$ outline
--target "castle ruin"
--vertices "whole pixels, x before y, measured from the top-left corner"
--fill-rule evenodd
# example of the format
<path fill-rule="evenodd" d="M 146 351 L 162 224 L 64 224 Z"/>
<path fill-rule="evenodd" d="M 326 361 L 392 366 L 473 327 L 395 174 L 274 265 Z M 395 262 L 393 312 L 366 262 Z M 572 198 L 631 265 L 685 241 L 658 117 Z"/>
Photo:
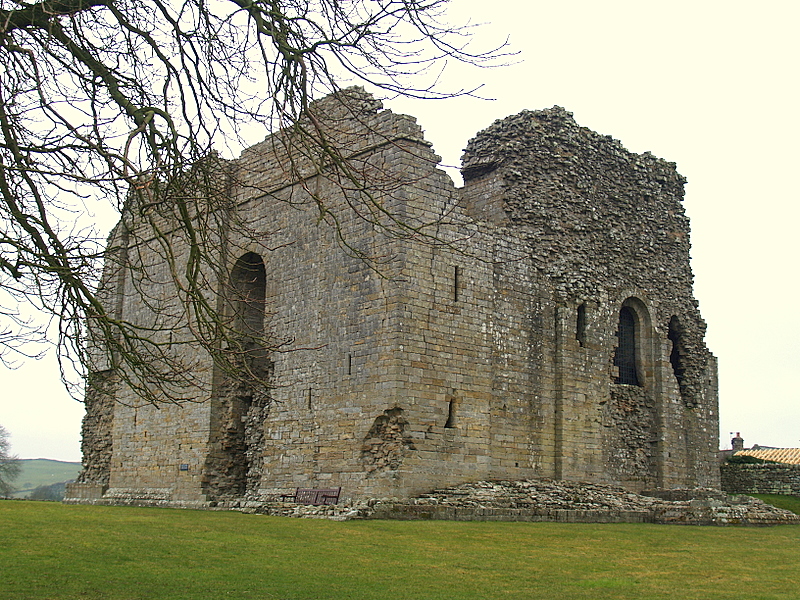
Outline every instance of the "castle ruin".
<path fill-rule="evenodd" d="M 349 157 L 381 180 L 359 207 L 374 206 L 373 219 L 358 215 L 346 186 L 300 167 L 287 171 L 282 147 L 273 135 L 226 164 L 220 187 L 230 216 L 248 228 L 221 228 L 212 243 L 224 276 L 207 277 L 207 293 L 249 339 L 246 372 L 269 386 L 255 386 L 218 369 L 209 353 L 188 344 L 182 350 L 193 366 L 198 389 L 181 391 L 192 401 L 151 404 L 115 372 L 113 361 L 98 358 L 90 375 L 83 434 L 84 472 L 67 493 L 68 501 L 200 506 L 237 499 L 271 499 L 300 487 L 340 487 L 343 498 L 407 496 L 467 481 L 540 477 L 621 485 L 634 491 L 657 488 L 719 487 L 716 360 L 703 343 L 705 326 L 692 293 L 688 220 L 682 205 L 684 180 L 672 164 L 648 154 L 631 154 L 616 140 L 582 128 L 561 108 L 524 112 L 496 122 L 470 140 L 463 156 L 463 188 L 453 185 L 413 117 L 393 113 L 362 91 L 350 90 L 316 103 L 325 125 Z M 169 275 L 146 225 L 124 216 L 111 236 L 101 298 L 116 317 L 136 324 L 174 317 L 176 345 L 182 328 L 174 297 L 158 287 Z M 325 219 L 308 196 L 329 198 Z"/>

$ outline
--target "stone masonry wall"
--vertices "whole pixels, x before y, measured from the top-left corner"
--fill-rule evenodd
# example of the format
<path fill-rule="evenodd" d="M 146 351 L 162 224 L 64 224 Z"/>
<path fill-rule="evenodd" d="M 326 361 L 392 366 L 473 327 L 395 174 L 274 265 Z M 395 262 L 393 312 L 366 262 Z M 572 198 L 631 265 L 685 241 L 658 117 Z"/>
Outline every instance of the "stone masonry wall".
<path fill-rule="evenodd" d="M 411 350 L 415 342 L 410 330 L 428 323 L 417 312 L 419 294 L 435 288 L 445 265 L 433 260 L 434 242 L 444 240 L 441 219 L 456 204 L 453 184 L 436 166 L 438 161 L 412 118 L 378 110 L 371 100 L 344 118 L 334 111 L 331 127 L 355 153 L 374 143 L 359 166 L 374 183 L 372 202 L 378 202 L 396 222 L 376 224 L 356 215 L 336 183 L 318 176 L 300 186 L 284 186 L 266 197 L 249 199 L 256 189 L 264 192 L 274 169 L 271 139 L 245 153 L 239 163 L 241 208 L 255 231 L 268 233 L 274 250 L 262 251 L 267 271 L 266 312 L 269 331 L 278 339 L 291 339 L 284 352 L 274 353 L 274 402 L 265 422 L 263 480 L 256 494 L 274 494 L 301 486 L 342 486 L 346 495 L 363 494 L 372 489 L 402 493 L 414 478 L 430 479 L 431 460 L 424 469 L 415 466 L 419 456 L 430 453 L 420 441 L 444 428 L 446 417 L 420 415 L 425 410 L 442 413 L 431 394 L 439 393 L 415 374 L 427 355 Z M 303 203 L 304 188 L 311 188 L 325 200 L 328 214 L 335 215 L 335 227 L 320 223 L 313 203 Z M 413 390 L 418 383 L 428 387 L 424 403 Z M 420 270 L 418 260 L 428 261 Z M 426 300 L 425 311 L 433 305 Z"/>
<path fill-rule="evenodd" d="M 552 283 L 559 298 L 600 301 L 615 289 L 646 290 L 652 302 L 665 314 L 672 313 L 679 321 L 678 331 L 684 401 L 689 407 L 701 402 L 704 391 L 703 379 L 710 356 L 702 341 L 706 329 L 691 293 L 693 280 L 689 260 L 689 225 L 682 206 L 684 178 L 677 173 L 674 165 L 646 153 L 638 156 L 628 152 L 617 141 L 578 126 L 567 111 L 557 107 L 541 111 L 526 111 L 498 122 L 471 140 L 464 156 L 464 175 L 468 192 L 474 179 L 497 170 L 502 204 L 508 220 L 518 226 L 514 233 L 530 242 L 534 264 Z M 659 325 L 667 333 L 672 316 Z"/>
<path fill-rule="evenodd" d="M 538 311 L 531 302 L 528 310 L 543 320 L 536 369 L 542 378 L 536 388 L 552 401 L 552 422 L 556 476 L 578 476 L 590 470 L 598 480 L 625 481 L 634 486 L 679 485 L 683 477 L 714 487 L 718 482 L 713 465 L 717 424 L 716 362 L 703 343 L 705 327 L 692 294 L 692 275 L 689 263 L 689 226 L 681 204 L 684 180 L 675 170 L 675 165 L 649 155 L 630 154 L 617 141 L 578 126 L 568 112 L 556 107 L 541 111 L 527 111 L 497 122 L 471 140 L 464 154 L 464 205 L 472 217 L 491 223 L 505 250 L 494 258 L 498 287 L 507 289 L 537 279 L 539 291 L 547 290 L 550 296 Z M 640 388 L 626 391 L 618 382 L 614 360 L 617 322 L 621 306 L 628 306 L 636 314 Z M 501 355 L 521 356 L 512 344 L 526 331 L 509 324 L 512 334 L 499 341 Z M 507 319 L 525 317 L 524 302 L 511 311 L 496 311 Z M 518 379 L 531 370 L 512 368 L 503 376 Z M 640 400 L 629 402 L 634 391 Z"/>
<path fill-rule="evenodd" d="M 85 408 L 86 412 L 82 424 L 82 439 L 83 469 L 77 481 L 81 483 L 91 483 L 103 486 L 107 486 L 109 482 L 111 457 L 113 449 L 113 442 L 112 431 L 114 411 L 114 392 L 115 382 L 113 378 L 113 372 L 107 370 L 92 374 L 85 400 Z"/>
<path fill-rule="evenodd" d="M 724 463 L 720 466 L 721 476 L 721 489 L 729 493 L 744 494 L 779 494 L 800 496 L 800 465 L 788 464 L 730 464 Z"/>

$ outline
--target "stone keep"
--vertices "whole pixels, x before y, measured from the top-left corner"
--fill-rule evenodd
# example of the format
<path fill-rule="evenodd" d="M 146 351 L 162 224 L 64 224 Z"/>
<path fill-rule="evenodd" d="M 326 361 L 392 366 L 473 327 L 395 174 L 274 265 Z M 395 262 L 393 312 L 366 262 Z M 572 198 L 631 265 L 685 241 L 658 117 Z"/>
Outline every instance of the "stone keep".
<path fill-rule="evenodd" d="M 249 149 L 219 172 L 220 192 L 228 199 L 227 218 L 247 227 L 220 227 L 204 241 L 225 275 L 204 280 L 210 298 L 244 285 L 250 299 L 243 322 L 266 341 L 254 371 L 270 381 L 268 392 L 254 393 L 219 371 L 207 353 L 188 343 L 182 351 L 191 360 L 196 388 L 179 392 L 191 401 L 152 406 L 100 359 L 90 378 L 83 435 L 84 472 L 67 493 L 68 501 L 189 505 L 272 499 L 297 487 L 342 487 L 343 498 L 408 496 L 467 481 L 542 477 L 615 484 L 634 490 L 719 485 L 716 360 L 703 343 L 705 326 L 693 297 L 688 220 L 682 206 L 684 180 L 671 162 L 626 151 L 617 141 L 581 127 L 561 108 L 524 112 L 494 123 L 469 142 L 463 157 L 463 188 L 454 187 L 413 117 L 393 114 L 361 90 L 351 89 L 315 104 L 317 119 L 371 184 L 368 198 L 307 168 L 287 151 L 280 133 Z M 158 287 L 168 279 L 163 258 L 143 223 L 124 218 L 112 234 L 101 296 L 116 317 L 143 325 L 160 318 L 165 343 L 178 343 L 186 329 L 179 310 L 166 310 L 175 294 Z M 324 216 L 307 193 L 328 199 Z"/>

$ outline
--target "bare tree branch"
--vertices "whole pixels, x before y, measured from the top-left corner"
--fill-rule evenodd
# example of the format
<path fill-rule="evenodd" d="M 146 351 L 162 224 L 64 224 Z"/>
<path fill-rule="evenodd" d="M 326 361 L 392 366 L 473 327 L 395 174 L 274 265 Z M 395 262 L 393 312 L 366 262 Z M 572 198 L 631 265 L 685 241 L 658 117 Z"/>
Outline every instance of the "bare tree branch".
<path fill-rule="evenodd" d="M 276 152 L 285 158 L 286 177 L 303 183 L 304 198 L 285 200 L 315 207 L 320 221 L 336 229 L 343 249 L 369 261 L 371 257 L 349 244 L 341 228 L 341 215 L 316 190 L 314 177 L 337 183 L 349 210 L 393 235 L 435 238 L 435 224 L 408 223 L 379 199 L 398 184 L 342 145 L 341 136 L 315 114 L 313 100 L 338 91 L 341 77 L 364 83 L 385 94 L 437 98 L 474 93 L 474 89 L 438 90 L 438 75 L 448 59 L 481 65 L 502 60 L 505 50 L 472 51 L 469 29 L 445 24 L 445 0 L 45 0 L 30 3 L 0 0 L 0 333 L 0 361 L 44 334 L 25 315 L 48 314 L 58 325 L 60 356 L 67 380 L 70 369 L 83 376 L 108 369 L 149 402 L 184 401 L 193 366 L 182 359 L 181 345 L 201 345 L 224 371 L 258 379 L 265 369 L 252 361 L 254 347 L 282 350 L 288 341 L 243 332 L 232 323 L 231 311 L 248 304 L 232 297 L 223 304 L 209 290 L 230 287 L 228 260 L 208 252 L 227 230 L 249 227 L 233 215 L 229 191 L 236 174 L 211 150 L 238 151 L 244 145 L 243 133 L 255 127 L 272 134 Z M 124 321 L 104 293 L 124 277 L 153 313 L 149 323 Z M 107 243 L 87 219 L 88 208 L 105 201 L 123 217 Z M 157 256 L 168 269 L 171 287 L 178 302 L 167 307 L 155 295 L 147 256 Z"/>

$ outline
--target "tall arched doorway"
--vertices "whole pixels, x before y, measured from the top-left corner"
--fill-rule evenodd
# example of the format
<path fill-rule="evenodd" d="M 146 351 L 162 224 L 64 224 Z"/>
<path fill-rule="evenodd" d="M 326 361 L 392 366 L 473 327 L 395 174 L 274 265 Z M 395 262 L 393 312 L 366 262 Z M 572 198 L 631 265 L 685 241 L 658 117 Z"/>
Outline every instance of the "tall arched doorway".
<path fill-rule="evenodd" d="M 656 487 L 658 483 L 658 412 L 653 371 L 653 336 L 650 315 L 646 305 L 639 298 L 629 297 L 620 306 L 615 319 L 614 345 L 611 360 L 612 365 L 609 398 L 604 408 L 606 461 L 612 478 L 634 488 Z"/>
<path fill-rule="evenodd" d="M 225 360 L 218 366 L 212 408 L 212 448 L 207 465 L 206 489 L 210 498 L 231 496 L 239 497 L 258 487 L 263 462 L 264 424 L 270 401 L 269 390 L 273 376 L 273 367 L 265 330 L 266 272 L 264 260 L 257 253 L 249 252 L 238 258 L 231 270 L 225 296 L 228 318 L 228 333 L 225 337 Z"/>

